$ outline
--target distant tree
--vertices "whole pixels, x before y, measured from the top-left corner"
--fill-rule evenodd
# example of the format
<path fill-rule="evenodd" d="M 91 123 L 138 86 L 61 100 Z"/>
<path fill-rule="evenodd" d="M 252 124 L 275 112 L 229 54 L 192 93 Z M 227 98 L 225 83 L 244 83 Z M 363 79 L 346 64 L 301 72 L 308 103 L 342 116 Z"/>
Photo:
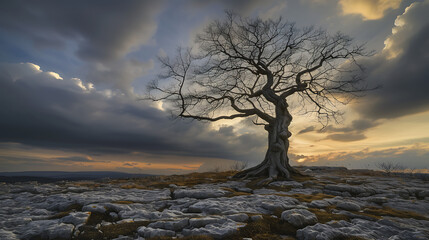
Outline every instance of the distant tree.
<path fill-rule="evenodd" d="M 398 163 L 388 162 L 382 162 L 380 163 L 376 163 L 376 165 L 379 169 L 383 170 L 386 174 L 390 175 L 393 172 L 403 170 L 406 168 L 404 166 Z"/>
<path fill-rule="evenodd" d="M 293 100 L 306 113 L 315 113 L 322 124 L 326 125 L 330 119 L 336 120 L 339 113 L 335 106 L 337 102 L 345 104 L 367 88 L 361 82 L 361 69 L 356 61 L 357 57 L 368 55 L 363 45 L 354 45 L 351 38 L 341 33 L 330 35 L 324 30 L 311 27 L 297 28 L 294 24 L 281 19 L 273 20 L 263 20 L 259 18 L 244 18 L 228 12 L 225 19 L 212 22 L 198 35 L 193 50 L 178 48 L 177 55 L 173 58 L 166 56 L 159 59 L 164 71 L 159 77 L 148 86 L 151 100 L 168 102 L 175 110 L 177 117 L 208 121 L 251 117 L 254 124 L 263 125 L 268 134 L 268 148 L 263 161 L 258 165 L 238 173 L 235 177 L 239 178 L 258 177 L 267 177 L 267 182 L 282 176 L 289 179 L 292 173 L 299 173 L 289 163 L 288 153 L 290 133 L 289 129 L 292 119 L 288 102 Z"/>

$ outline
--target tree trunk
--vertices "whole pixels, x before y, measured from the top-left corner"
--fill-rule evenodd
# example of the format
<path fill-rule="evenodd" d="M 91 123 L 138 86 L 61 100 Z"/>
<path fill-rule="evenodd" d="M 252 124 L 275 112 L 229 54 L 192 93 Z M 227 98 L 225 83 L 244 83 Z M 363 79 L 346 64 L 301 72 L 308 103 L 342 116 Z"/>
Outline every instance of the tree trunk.
<path fill-rule="evenodd" d="M 288 179 L 290 179 L 290 173 L 300 173 L 289 164 L 288 152 L 289 144 L 289 138 L 291 134 L 288 129 L 292 120 L 292 116 L 287 109 L 288 105 L 285 102 L 276 106 L 276 118 L 274 122 L 265 126 L 265 128 L 268 132 L 268 148 L 264 160 L 259 165 L 240 172 L 235 175 L 234 178 L 266 177 L 265 182 L 269 182 L 281 177 Z"/>

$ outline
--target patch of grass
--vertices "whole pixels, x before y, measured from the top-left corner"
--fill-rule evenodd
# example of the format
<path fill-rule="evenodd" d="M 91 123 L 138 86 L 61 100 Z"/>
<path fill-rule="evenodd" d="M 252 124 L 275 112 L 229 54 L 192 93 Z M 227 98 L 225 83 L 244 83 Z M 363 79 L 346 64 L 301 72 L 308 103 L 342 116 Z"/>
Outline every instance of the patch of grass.
<path fill-rule="evenodd" d="M 292 179 L 298 182 L 303 182 L 311 180 L 312 181 L 317 181 L 313 176 L 302 174 L 303 175 L 297 174 L 292 174 Z"/>
<path fill-rule="evenodd" d="M 121 185 L 120 188 L 125 189 L 148 189 L 148 187 L 143 185 L 131 184 L 123 184 L 125 185 Z"/>
<path fill-rule="evenodd" d="M 429 218 L 426 217 L 419 214 L 415 212 L 409 211 L 403 211 L 387 207 L 380 208 L 372 207 L 368 207 L 363 210 L 363 213 L 374 216 L 374 217 L 379 218 L 382 216 L 387 216 L 403 218 L 411 218 L 419 220 L 429 220 Z M 359 214 L 361 213 L 356 213 Z"/>
<path fill-rule="evenodd" d="M 70 183 L 76 186 L 82 187 L 86 187 L 92 189 L 97 188 L 101 186 L 99 183 L 88 181 L 79 181 L 75 182 L 72 182 Z"/>
<path fill-rule="evenodd" d="M 317 218 L 319 223 L 326 223 L 333 220 L 339 221 L 340 220 L 350 221 L 349 217 L 346 216 L 341 214 L 335 214 L 331 212 L 331 209 L 326 209 L 326 211 L 320 210 L 322 209 L 313 208 L 309 208 L 308 210 L 315 214 Z"/>
<path fill-rule="evenodd" d="M 146 226 L 150 223 L 147 221 L 137 221 L 135 222 L 129 222 L 118 224 L 113 224 L 106 226 L 101 226 L 100 231 L 92 226 L 85 225 L 80 228 L 81 233 L 76 239 L 80 240 L 103 239 L 111 239 L 116 238 L 120 235 L 127 236 L 132 236 L 136 232 L 138 227 L 142 226 Z"/>
<path fill-rule="evenodd" d="M 111 222 L 114 220 L 107 212 L 105 213 L 92 212 L 87 222 L 87 225 L 91 225 L 94 226 L 102 222 L 102 221 Z"/>
<path fill-rule="evenodd" d="M 248 223 L 246 226 L 239 228 L 238 232 L 227 238 L 233 240 L 240 240 L 244 238 L 261 239 L 261 240 L 268 239 L 282 239 L 279 235 L 295 236 L 297 229 L 290 224 L 278 218 L 273 217 L 268 215 L 264 215 L 262 220 Z M 271 238 L 266 238 L 269 236 Z"/>
<path fill-rule="evenodd" d="M 226 172 L 215 172 L 197 173 L 193 173 L 182 175 L 158 176 L 152 176 L 139 178 L 123 179 L 117 179 L 111 180 L 110 184 L 122 184 L 121 188 L 129 189 L 133 188 L 144 189 L 168 188 L 170 184 L 174 184 L 178 186 L 185 186 L 190 187 L 198 184 L 213 183 L 217 183 L 229 181 L 229 177 L 233 176 L 237 171 L 228 171 Z"/>
<path fill-rule="evenodd" d="M 64 211 L 58 213 L 49 218 L 50 219 L 59 219 L 68 215 L 72 212 L 77 211 L 81 211 L 83 206 L 83 205 L 75 203 L 74 203 L 65 208 Z"/>
<path fill-rule="evenodd" d="M 281 194 L 281 196 L 285 196 L 292 197 L 300 201 L 301 202 L 311 202 L 314 200 L 322 200 L 326 198 L 334 198 L 335 196 L 322 193 L 312 194 L 301 194 L 298 193 L 294 194 Z"/>

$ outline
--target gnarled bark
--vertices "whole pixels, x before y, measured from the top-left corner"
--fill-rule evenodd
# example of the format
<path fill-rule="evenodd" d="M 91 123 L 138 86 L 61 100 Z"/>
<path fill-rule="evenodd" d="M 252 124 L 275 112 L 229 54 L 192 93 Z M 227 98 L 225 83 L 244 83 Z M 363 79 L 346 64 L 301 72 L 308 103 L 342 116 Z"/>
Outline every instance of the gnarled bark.
<path fill-rule="evenodd" d="M 233 177 L 238 178 L 263 177 L 269 176 L 266 180 L 268 182 L 276 179 L 279 177 L 290 179 L 292 173 L 300 173 L 292 167 L 289 163 L 288 153 L 290 132 L 288 128 L 292 120 L 292 116 L 287 109 L 287 104 L 284 102 L 276 107 L 276 117 L 273 123 L 266 125 L 265 129 L 268 133 L 268 148 L 264 160 L 258 165 L 238 173 Z"/>

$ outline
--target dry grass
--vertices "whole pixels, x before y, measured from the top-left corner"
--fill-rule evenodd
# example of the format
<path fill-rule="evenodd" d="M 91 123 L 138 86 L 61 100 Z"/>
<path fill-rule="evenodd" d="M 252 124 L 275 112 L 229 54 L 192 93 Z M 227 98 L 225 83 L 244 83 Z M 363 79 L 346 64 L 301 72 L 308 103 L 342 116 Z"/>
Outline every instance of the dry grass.
<path fill-rule="evenodd" d="M 79 187 L 86 187 L 90 189 L 92 189 L 96 188 L 101 187 L 101 184 L 96 182 L 90 181 L 78 181 L 74 182 L 71 182 L 71 184 Z"/>
<path fill-rule="evenodd" d="M 137 221 L 135 222 L 130 222 L 118 224 L 114 224 L 106 226 L 101 226 L 99 231 L 92 226 L 85 225 L 79 229 L 82 233 L 76 239 L 80 240 L 103 239 L 111 239 L 116 238 L 120 235 L 127 236 L 132 236 L 136 232 L 138 227 L 143 226 L 147 226 L 149 222 L 145 221 Z"/>
<path fill-rule="evenodd" d="M 120 200 L 118 201 L 114 201 L 111 203 L 118 204 L 132 204 L 136 202 L 132 201 L 124 200 Z"/>
<path fill-rule="evenodd" d="M 403 218 L 411 218 L 419 220 L 429 220 L 429 218 L 426 217 L 419 214 L 415 212 L 409 211 L 403 211 L 386 207 L 380 208 L 372 207 L 368 207 L 363 210 L 363 213 L 379 218 L 383 216 L 387 216 Z M 360 214 L 362 213 L 357 213 Z"/>
<path fill-rule="evenodd" d="M 238 232 L 228 237 L 228 239 L 235 240 L 240 240 L 244 238 L 261 239 L 261 240 L 268 239 L 282 239 L 280 235 L 290 236 L 291 237 L 296 235 L 297 229 L 290 224 L 278 218 L 273 217 L 268 215 L 264 215 L 262 220 L 248 223 L 246 226 L 239 228 Z"/>
<path fill-rule="evenodd" d="M 294 198 L 300 201 L 301 202 L 307 202 L 307 203 L 311 202 L 315 200 L 322 200 L 328 198 L 334 198 L 335 196 L 322 193 L 312 194 L 300 194 L 296 193 L 298 194 L 278 194 L 278 195 L 290 197 Z"/>
<path fill-rule="evenodd" d="M 132 184 L 126 184 L 119 186 L 123 189 L 147 189 L 148 187 L 144 185 Z"/>
<path fill-rule="evenodd" d="M 237 171 L 228 171 L 226 172 L 215 172 L 197 173 L 193 173 L 182 175 L 158 176 L 153 176 L 140 178 L 124 179 L 115 179 L 110 181 L 111 184 L 117 184 L 121 185 L 121 188 L 128 189 L 134 188 L 141 189 L 149 189 L 164 188 L 168 188 L 170 184 L 174 184 L 178 186 L 184 186 L 191 187 L 198 184 L 217 183 L 229 181 L 229 177 L 233 176 Z"/>
<path fill-rule="evenodd" d="M 63 211 L 56 214 L 49 218 L 52 219 L 58 219 L 64 217 L 68 215 L 72 212 L 77 211 L 81 211 L 83 206 L 83 205 L 75 203 L 70 205 Z"/>
<path fill-rule="evenodd" d="M 321 223 L 326 223 L 333 220 L 339 221 L 342 220 L 349 221 L 349 217 L 346 216 L 341 214 L 336 214 L 332 213 L 332 209 L 327 209 L 324 211 L 320 209 L 314 208 L 309 208 L 308 210 L 315 214 L 318 219 L 318 222 Z"/>

